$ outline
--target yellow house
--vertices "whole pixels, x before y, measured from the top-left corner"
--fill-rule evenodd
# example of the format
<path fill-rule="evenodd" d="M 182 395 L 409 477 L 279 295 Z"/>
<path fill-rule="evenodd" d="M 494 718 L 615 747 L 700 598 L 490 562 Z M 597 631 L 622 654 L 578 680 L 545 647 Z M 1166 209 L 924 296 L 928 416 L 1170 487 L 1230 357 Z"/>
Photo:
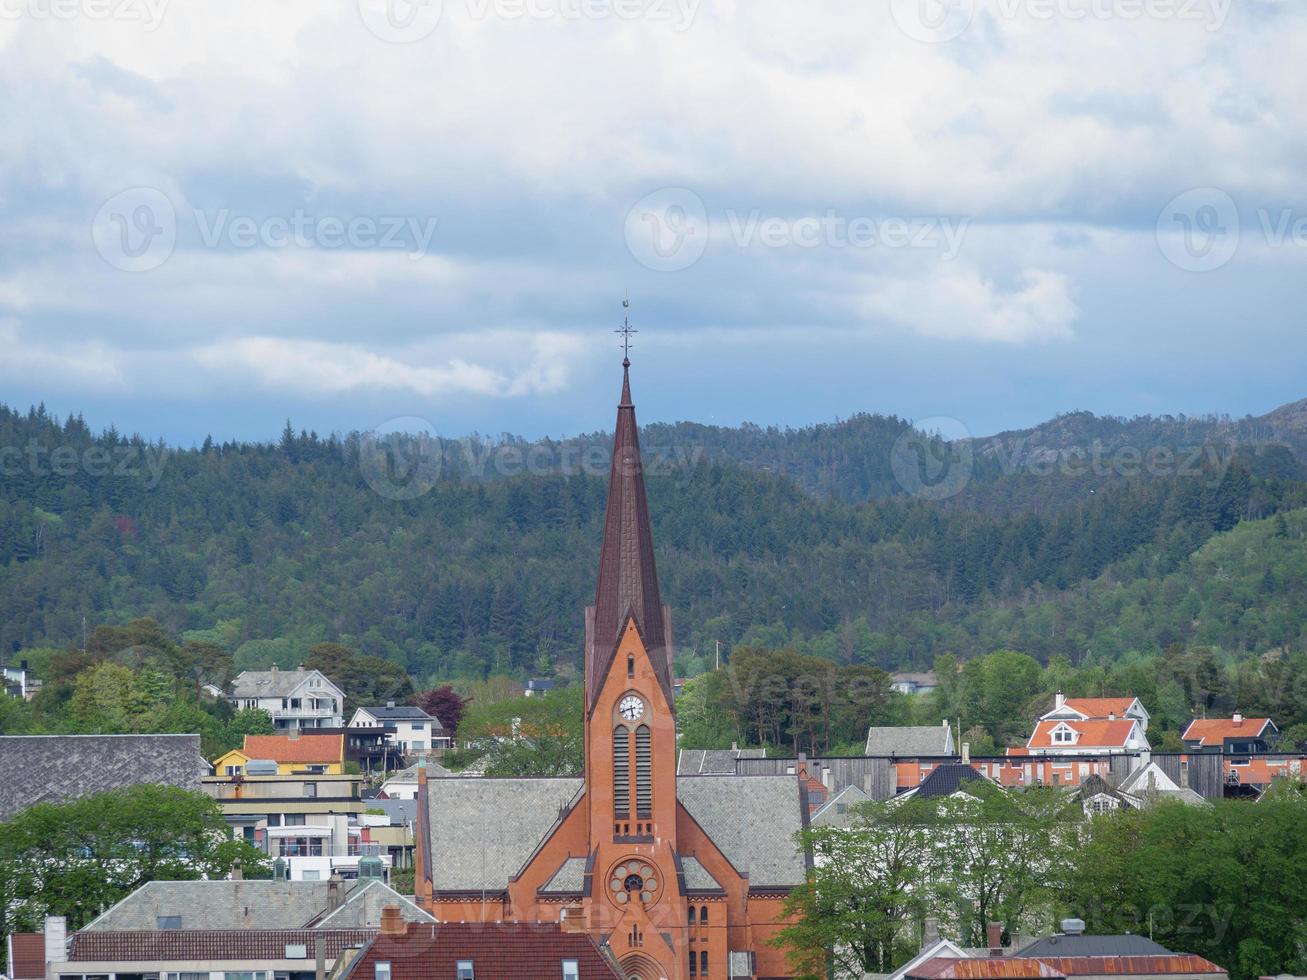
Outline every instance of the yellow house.
<path fill-rule="evenodd" d="M 328 775 L 341 775 L 345 773 L 345 734 L 280 734 L 276 735 L 246 735 L 243 749 L 231 750 L 213 761 L 215 776 L 244 775 L 250 760 L 270 760 L 276 762 L 278 774 L 285 775 L 304 773 Z"/>

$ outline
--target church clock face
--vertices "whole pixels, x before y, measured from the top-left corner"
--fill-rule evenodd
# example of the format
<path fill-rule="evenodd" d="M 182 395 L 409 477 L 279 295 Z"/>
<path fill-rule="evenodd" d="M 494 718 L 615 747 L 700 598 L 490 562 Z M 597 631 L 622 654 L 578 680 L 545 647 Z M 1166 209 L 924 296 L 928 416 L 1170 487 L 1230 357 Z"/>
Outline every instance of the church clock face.
<path fill-rule="evenodd" d="M 644 710 L 644 705 L 641 699 L 635 695 L 627 695 L 620 700 L 618 707 L 618 712 L 621 717 L 628 721 L 635 721 L 642 717 Z"/>

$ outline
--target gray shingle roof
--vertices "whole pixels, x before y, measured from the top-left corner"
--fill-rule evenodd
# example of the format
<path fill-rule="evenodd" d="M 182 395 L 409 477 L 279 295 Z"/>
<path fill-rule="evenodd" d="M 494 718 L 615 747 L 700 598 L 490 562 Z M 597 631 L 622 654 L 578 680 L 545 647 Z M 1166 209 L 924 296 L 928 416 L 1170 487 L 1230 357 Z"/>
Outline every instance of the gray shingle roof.
<path fill-rule="evenodd" d="M 722 890 L 722 886 L 702 864 L 695 857 L 683 857 L 682 862 L 682 867 L 686 889 L 690 891 L 707 891 Z"/>
<path fill-rule="evenodd" d="M 0 736 L 0 821 L 34 804 L 72 799 L 99 792 L 144 784 L 169 785 L 198 792 L 201 777 L 212 771 L 201 755 L 199 735 Z"/>
<path fill-rule="evenodd" d="M 868 756 L 894 756 L 898 757 L 941 756 L 946 754 L 948 734 L 943 726 L 927 726 L 875 727 L 869 729 L 864 753 Z"/>
<path fill-rule="evenodd" d="M 159 916 L 181 916 L 181 928 L 186 930 L 289 929 L 306 927 L 328 907 L 329 881 L 216 880 L 212 881 L 156 881 L 145 884 L 86 926 L 84 931 L 132 931 L 157 929 Z"/>
<path fill-rule="evenodd" d="M 250 671 L 242 671 L 231 683 L 230 696 L 240 698 L 283 697 L 290 694 L 312 675 L 319 672 L 312 670 L 284 670 Z"/>
<path fill-rule="evenodd" d="M 750 887 L 801 885 L 805 879 L 805 860 L 793 837 L 803 827 L 798 782 L 794 776 L 679 776 L 677 783 L 680 802 L 737 870 L 748 875 Z"/>
<path fill-rule="evenodd" d="M 334 911 L 323 915 L 314 922 L 314 928 L 348 929 L 357 928 L 380 928 L 382 908 L 387 905 L 398 905 L 403 921 L 433 923 L 435 919 L 382 881 L 371 881 L 357 885 L 350 890 L 343 905 Z"/>
<path fill-rule="evenodd" d="M 966 783 L 987 780 L 970 765 L 958 763 L 940 765 L 930 772 L 913 792 L 914 797 L 922 799 L 950 796 L 962 790 Z"/>
<path fill-rule="evenodd" d="M 572 857 L 565 860 L 552 877 L 539 890 L 542 894 L 561 893 L 580 893 L 584 886 L 584 875 L 587 859 L 583 857 Z"/>
<path fill-rule="evenodd" d="M 1022 958 L 1042 956 L 1117 956 L 1140 955 L 1171 955 L 1171 951 L 1152 940 L 1141 935 L 1128 934 L 1103 936 L 1087 935 L 1057 935 L 1038 939 L 1022 948 L 1016 955 Z"/>
<path fill-rule="evenodd" d="M 718 750 L 684 749 L 678 755 L 678 775 L 695 775 L 708 774 L 733 775 L 737 774 L 736 759 L 766 758 L 766 748 L 746 748 Z"/>
<path fill-rule="evenodd" d="M 430 856 L 433 885 L 437 891 L 502 891 L 528 860 L 559 818 L 560 812 L 572 804 L 583 786 L 580 778 L 503 779 L 455 776 L 427 781 L 430 822 Z"/>
<path fill-rule="evenodd" d="M 414 706 L 399 705 L 394 707 L 380 706 L 376 707 L 368 706 L 361 707 L 359 710 L 365 711 L 373 717 L 380 721 L 430 721 L 434 729 L 444 729 L 439 719 Z"/>
<path fill-rule="evenodd" d="M 852 824 L 853 816 L 848 809 L 870 801 L 871 797 L 858 786 L 850 784 L 830 799 L 810 817 L 810 824 L 814 826 L 848 827 Z"/>

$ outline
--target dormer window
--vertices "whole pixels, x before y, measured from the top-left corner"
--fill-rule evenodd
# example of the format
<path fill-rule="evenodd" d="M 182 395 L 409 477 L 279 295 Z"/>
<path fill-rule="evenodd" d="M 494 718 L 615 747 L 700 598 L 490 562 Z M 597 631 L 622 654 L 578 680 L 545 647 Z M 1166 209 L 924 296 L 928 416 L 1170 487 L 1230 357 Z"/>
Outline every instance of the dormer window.
<path fill-rule="evenodd" d="M 1055 744 L 1063 745 L 1074 744 L 1077 739 L 1077 734 L 1073 729 L 1068 726 L 1063 724 L 1054 728 L 1051 734 L 1051 741 Z"/>

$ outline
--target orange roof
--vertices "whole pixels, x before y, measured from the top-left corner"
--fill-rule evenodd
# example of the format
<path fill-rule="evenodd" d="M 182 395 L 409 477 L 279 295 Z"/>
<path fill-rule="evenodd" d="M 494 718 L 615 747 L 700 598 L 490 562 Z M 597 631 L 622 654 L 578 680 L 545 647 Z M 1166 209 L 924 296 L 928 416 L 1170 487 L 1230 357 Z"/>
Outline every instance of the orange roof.
<path fill-rule="evenodd" d="M 1122 717 L 1138 699 L 1134 697 L 1108 697 L 1104 698 L 1067 698 L 1065 702 L 1066 706 L 1084 715 L 1090 719 L 1105 719 L 1114 714 L 1118 717 Z"/>
<path fill-rule="evenodd" d="M 322 735 L 304 734 L 295 739 L 285 735 L 245 735 L 243 753 L 251 759 L 265 759 L 283 763 L 340 763 L 344 761 L 344 734 Z"/>
<path fill-rule="evenodd" d="M 1127 976 L 1153 976 L 1175 974 L 1226 974 L 1225 970 L 1200 956 L 1188 954 L 1152 955 L 1096 956 L 1054 957 L 1040 956 L 1039 960 L 1067 977 L 1115 974 Z"/>
<path fill-rule="evenodd" d="M 1028 742 L 1028 748 L 1071 748 L 1083 750 L 1099 747 L 1124 747 L 1136 723 L 1133 719 L 1118 719 L 1113 721 L 1105 720 L 1071 721 L 1049 720 L 1038 723 Z M 1074 743 L 1053 743 L 1051 736 L 1052 730 L 1064 724 L 1080 734 L 1080 738 Z"/>
<path fill-rule="evenodd" d="M 1238 724 L 1232 719 L 1214 718 L 1212 719 L 1196 719 L 1191 722 L 1182 736 L 1183 741 L 1197 741 L 1204 746 L 1222 746 L 1225 739 L 1241 737 L 1254 738 L 1259 736 L 1271 722 L 1269 718 L 1245 718 Z"/>

